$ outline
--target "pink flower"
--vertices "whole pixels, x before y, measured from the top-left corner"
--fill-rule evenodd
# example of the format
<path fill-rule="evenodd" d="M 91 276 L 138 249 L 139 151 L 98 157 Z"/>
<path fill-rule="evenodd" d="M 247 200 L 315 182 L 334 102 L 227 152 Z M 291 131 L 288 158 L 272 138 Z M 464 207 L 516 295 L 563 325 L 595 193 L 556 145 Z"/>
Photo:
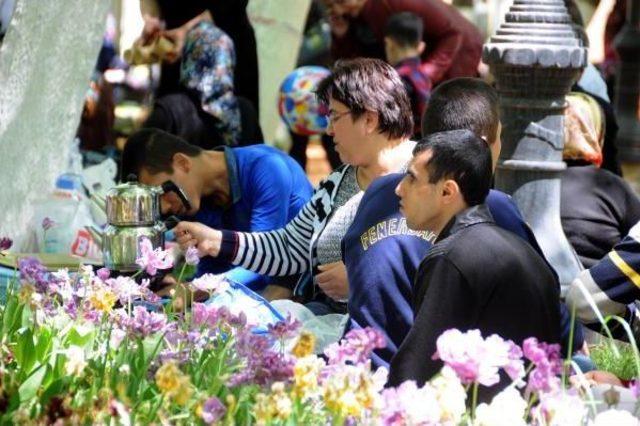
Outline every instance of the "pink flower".
<path fill-rule="evenodd" d="M 104 267 L 97 270 L 96 274 L 100 280 L 105 281 L 110 277 L 110 270 L 107 268 Z"/>
<path fill-rule="evenodd" d="M 634 398 L 639 399 L 640 397 L 640 379 L 635 379 L 637 380 L 632 380 L 629 386 L 629 388 L 631 391 Z"/>
<path fill-rule="evenodd" d="M 441 408 L 438 401 L 436 391 L 428 384 L 422 388 L 418 388 L 415 381 L 406 381 L 396 388 L 388 388 L 383 390 L 381 395 L 383 399 L 382 409 L 380 414 L 383 425 L 388 426 L 417 425 L 435 425 L 441 423 Z"/>
<path fill-rule="evenodd" d="M 560 354 L 560 345 L 554 344 L 539 343 L 536 338 L 532 337 L 527 339 L 523 342 L 523 350 L 524 356 L 532 362 L 535 366 L 528 376 L 528 390 L 536 392 L 549 392 L 559 388 L 560 382 L 558 376 L 562 371 L 562 360 Z"/>
<path fill-rule="evenodd" d="M 141 253 L 140 257 L 136 259 L 136 263 L 150 275 L 155 276 L 158 269 L 162 270 L 171 268 L 173 265 L 173 261 L 168 251 L 157 248 L 154 250 L 152 243 L 148 238 L 144 237 L 140 240 L 140 249 Z"/>
<path fill-rule="evenodd" d="M 286 319 L 273 324 L 268 324 L 268 334 L 272 337 L 277 340 L 281 340 L 289 338 L 296 336 L 301 324 L 298 320 L 292 318 L 289 314 Z"/>
<path fill-rule="evenodd" d="M 479 330 L 473 330 L 463 333 L 456 329 L 451 329 L 444 332 L 437 340 L 437 352 L 433 355 L 432 359 L 440 359 L 456 373 L 463 384 L 469 384 L 475 382 L 485 386 L 492 386 L 499 382 L 499 368 L 504 369 L 512 380 L 519 380 L 524 374 L 524 369 L 519 348 L 511 341 L 506 341 L 497 335 L 491 335 L 486 340 L 482 338 Z"/>
<path fill-rule="evenodd" d="M 348 332 L 342 340 L 338 343 L 334 343 L 327 347 L 324 352 L 328 359 L 328 364 L 341 364 L 348 363 L 361 364 L 368 361 L 374 349 L 385 347 L 385 338 L 379 330 L 369 327 L 361 329 L 354 329 Z"/>

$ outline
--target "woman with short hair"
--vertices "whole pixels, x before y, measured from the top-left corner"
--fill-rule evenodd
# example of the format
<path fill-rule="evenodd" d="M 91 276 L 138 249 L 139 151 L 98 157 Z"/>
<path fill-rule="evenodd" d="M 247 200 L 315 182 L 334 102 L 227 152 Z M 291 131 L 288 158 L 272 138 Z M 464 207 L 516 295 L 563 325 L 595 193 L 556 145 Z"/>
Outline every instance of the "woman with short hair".
<path fill-rule="evenodd" d="M 308 307 L 317 314 L 346 311 L 345 302 L 348 296 L 348 285 L 344 265 L 341 261 L 340 243 L 352 220 L 363 192 L 373 180 L 380 176 L 399 171 L 410 159 L 414 143 L 409 141 L 413 128 L 411 107 L 401 79 L 392 66 L 380 60 L 365 58 L 337 62 L 331 75 L 320 83 L 317 92 L 318 97 L 329 106 L 327 134 L 333 137 L 334 143 L 344 165 L 328 176 L 316 189 L 312 198 L 286 227 L 272 232 L 246 233 L 212 229 L 197 223 L 181 222 L 176 229 L 177 240 L 183 247 L 197 246 L 201 255 L 218 257 L 259 273 L 274 276 L 285 276 L 307 272 L 314 280 L 299 280 L 296 293 L 305 294 Z"/>

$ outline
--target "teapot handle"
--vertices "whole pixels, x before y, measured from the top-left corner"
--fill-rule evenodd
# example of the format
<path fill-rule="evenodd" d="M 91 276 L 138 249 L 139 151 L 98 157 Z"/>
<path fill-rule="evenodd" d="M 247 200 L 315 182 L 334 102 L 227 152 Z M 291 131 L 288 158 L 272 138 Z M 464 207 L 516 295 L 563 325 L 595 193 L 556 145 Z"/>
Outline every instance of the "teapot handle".
<path fill-rule="evenodd" d="M 177 194 L 181 201 L 187 211 L 191 209 L 191 204 L 183 190 L 171 180 L 169 180 L 164 182 L 161 186 L 163 193 L 173 192 Z"/>

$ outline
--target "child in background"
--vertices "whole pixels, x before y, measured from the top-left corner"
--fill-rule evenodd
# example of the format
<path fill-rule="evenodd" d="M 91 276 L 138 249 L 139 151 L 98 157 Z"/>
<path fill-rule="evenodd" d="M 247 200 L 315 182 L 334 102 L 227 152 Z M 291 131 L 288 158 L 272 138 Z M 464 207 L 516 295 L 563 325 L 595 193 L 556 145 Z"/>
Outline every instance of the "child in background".
<path fill-rule="evenodd" d="M 429 98 L 432 87 L 432 83 L 428 75 L 421 71 L 421 55 L 425 49 L 425 44 L 422 40 L 423 36 L 423 22 L 418 16 L 410 12 L 403 12 L 395 14 L 389 18 L 386 26 L 384 42 L 387 61 L 395 67 L 402 79 L 409 95 L 414 119 L 414 137 L 420 137 L 421 118 Z"/>

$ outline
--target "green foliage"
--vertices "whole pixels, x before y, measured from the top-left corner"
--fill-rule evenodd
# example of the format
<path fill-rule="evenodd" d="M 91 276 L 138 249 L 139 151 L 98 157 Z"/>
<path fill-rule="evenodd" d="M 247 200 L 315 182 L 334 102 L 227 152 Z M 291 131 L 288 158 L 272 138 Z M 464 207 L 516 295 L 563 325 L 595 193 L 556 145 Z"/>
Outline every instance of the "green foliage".
<path fill-rule="evenodd" d="M 636 370 L 636 356 L 630 344 L 613 340 L 609 340 L 595 346 L 590 350 L 591 356 L 598 370 L 602 370 L 610 372 L 623 379 L 628 380 L 639 376 Z M 615 352 L 610 345 L 615 345 L 618 350 L 620 356 L 616 356 Z"/>

